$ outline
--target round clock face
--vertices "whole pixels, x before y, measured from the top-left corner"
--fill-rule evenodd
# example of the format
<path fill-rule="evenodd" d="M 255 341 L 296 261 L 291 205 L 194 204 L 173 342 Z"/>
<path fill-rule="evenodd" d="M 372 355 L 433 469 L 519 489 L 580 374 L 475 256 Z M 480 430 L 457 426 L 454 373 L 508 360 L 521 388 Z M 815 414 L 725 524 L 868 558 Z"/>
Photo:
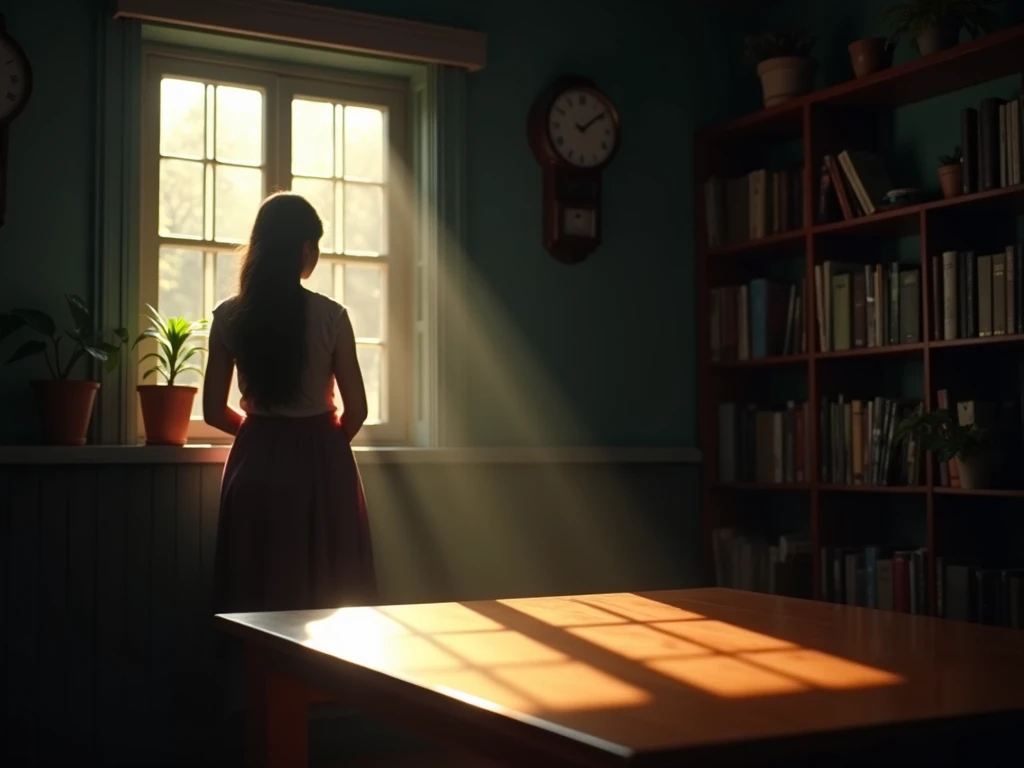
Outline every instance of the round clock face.
<path fill-rule="evenodd" d="M 603 96 L 595 91 L 583 88 L 566 90 L 558 96 L 551 106 L 548 117 L 548 129 L 551 142 L 559 156 L 567 162 L 579 168 L 590 168 L 602 165 L 610 156 L 615 149 L 617 126 L 613 118 L 613 107 Z"/>
<path fill-rule="evenodd" d="M 20 111 L 28 96 L 29 73 L 27 63 L 22 53 L 8 38 L 0 37 L 0 124 Z"/>

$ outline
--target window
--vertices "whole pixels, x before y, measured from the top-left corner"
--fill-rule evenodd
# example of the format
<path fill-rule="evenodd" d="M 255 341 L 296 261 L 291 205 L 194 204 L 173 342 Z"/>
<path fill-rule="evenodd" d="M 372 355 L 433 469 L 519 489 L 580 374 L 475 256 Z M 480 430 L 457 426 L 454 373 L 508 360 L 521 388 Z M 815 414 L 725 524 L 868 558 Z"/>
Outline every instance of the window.
<path fill-rule="evenodd" d="M 408 194 L 407 84 L 400 79 L 374 78 L 209 56 L 193 57 L 171 50 L 152 50 L 145 55 L 141 229 L 140 298 L 167 315 L 209 319 L 216 304 L 236 293 L 240 259 L 239 248 L 247 239 L 258 206 L 267 193 L 290 189 L 306 197 L 317 209 L 324 224 L 320 261 L 306 287 L 332 297 L 347 306 L 357 338 L 359 358 L 367 390 L 369 416 L 362 438 L 371 443 L 402 443 L 409 438 L 411 294 L 411 221 L 403 194 Z M 224 436 L 202 423 L 201 398 L 197 396 L 190 436 L 207 440 Z M 230 401 L 237 407 L 240 394 L 234 381 Z M 202 386 L 199 375 L 182 382 Z"/>

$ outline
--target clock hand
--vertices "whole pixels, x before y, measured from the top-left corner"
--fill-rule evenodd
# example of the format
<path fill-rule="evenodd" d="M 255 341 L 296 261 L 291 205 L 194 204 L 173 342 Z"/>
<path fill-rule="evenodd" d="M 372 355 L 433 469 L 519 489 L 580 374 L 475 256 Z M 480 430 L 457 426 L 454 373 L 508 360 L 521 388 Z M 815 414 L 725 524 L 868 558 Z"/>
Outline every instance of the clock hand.
<path fill-rule="evenodd" d="M 606 113 L 602 113 L 596 116 L 586 123 L 581 126 L 577 123 L 577 127 L 581 132 L 585 131 L 592 125 L 596 122 L 606 117 Z"/>

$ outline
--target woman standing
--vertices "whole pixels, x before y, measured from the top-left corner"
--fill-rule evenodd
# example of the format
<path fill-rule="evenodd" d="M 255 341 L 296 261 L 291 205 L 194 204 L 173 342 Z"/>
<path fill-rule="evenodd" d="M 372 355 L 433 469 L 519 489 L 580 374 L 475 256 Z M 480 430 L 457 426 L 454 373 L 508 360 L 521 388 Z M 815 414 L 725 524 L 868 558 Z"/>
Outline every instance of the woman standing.
<path fill-rule="evenodd" d="M 208 424 L 236 436 L 223 474 L 215 569 L 215 612 L 223 613 L 330 608 L 375 601 L 375 579 L 369 528 L 362 485 L 350 443 L 365 421 L 368 406 L 347 309 L 329 298 L 305 289 L 299 281 L 310 276 L 317 264 L 323 226 L 314 208 L 301 196 L 281 192 L 266 199 L 258 211 L 241 269 L 239 294 L 218 305 L 211 328 L 203 397 L 204 419 Z M 227 405 L 232 373 L 237 368 L 242 414 Z M 336 379 L 344 405 L 339 419 L 333 394 Z"/>

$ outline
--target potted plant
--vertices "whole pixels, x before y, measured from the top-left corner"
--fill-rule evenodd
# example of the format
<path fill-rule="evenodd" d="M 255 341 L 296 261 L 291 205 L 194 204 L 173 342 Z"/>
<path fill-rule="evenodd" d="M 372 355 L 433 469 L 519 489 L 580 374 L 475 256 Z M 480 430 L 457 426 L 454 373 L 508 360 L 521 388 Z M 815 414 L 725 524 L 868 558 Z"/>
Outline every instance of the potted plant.
<path fill-rule="evenodd" d="M 897 438 L 902 441 L 914 436 L 940 463 L 957 460 L 961 487 L 967 489 L 977 489 L 989 487 L 997 464 L 998 455 L 989 432 L 974 425 L 964 426 L 948 411 L 944 409 L 917 413 L 903 420 L 897 429 Z"/>
<path fill-rule="evenodd" d="M 963 176 L 962 153 L 961 147 L 957 146 L 951 154 L 942 155 L 939 159 L 938 176 L 942 192 L 943 198 L 948 199 L 955 197 L 961 194 L 963 190 Z"/>
<path fill-rule="evenodd" d="M 44 312 L 31 309 L 16 309 L 4 315 L 0 327 L 0 338 L 26 327 L 44 338 L 25 341 L 11 356 L 4 365 L 38 355 L 43 356 L 51 377 L 47 380 L 33 380 L 31 384 L 41 424 L 43 443 L 53 445 L 84 445 L 96 395 L 101 385 L 98 381 L 70 379 L 70 374 L 83 357 L 88 356 L 105 364 L 107 371 L 114 370 L 120 362 L 121 347 L 129 340 L 124 328 L 113 331 L 114 341 L 106 342 L 104 333 L 95 329 L 91 311 L 80 297 L 66 293 L 65 299 L 73 321 L 73 328 L 59 335 L 55 321 Z M 67 338 L 70 352 L 62 358 L 61 344 Z"/>
<path fill-rule="evenodd" d="M 747 55 L 757 66 L 757 71 L 762 83 L 764 106 L 770 107 L 795 97 L 808 93 L 811 89 L 815 63 L 809 56 L 813 45 L 813 38 L 803 30 L 768 32 L 746 38 Z"/>
<path fill-rule="evenodd" d="M 147 445 L 184 445 L 187 440 L 192 408 L 198 387 L 176 384 L 177 378 L 188 371 L 202 373 L 201 369 L 188 363 L 197 355 L 205 353 L 206 349 L 189 340 L 206 327 L 206 321 L 191 321 L 178 317 L 164 318 L 153 306 L 147 305 L 151 324 L 135 341 L 133 349 L 146 339 L 154 339 L 158 344 L 158 350 L 144 355 L 139 362 L 150 360 L 155 361 L 142 376 L 144 381 L 154 374 L 162 375 L 166 384 L 140 384 L 137 388 L 139 394 Z"/>
<path fill-rule="evenodd" d="M 958 44 L 961 29 L 966 29 L 973 38 L 993 28 L 997 20 L 993 7 L 1001 0 L 907 0 L 885 10 L 894 28 L 890 40 L 894 43 L 904 37 L 913 39 L 921 55 L 926 56 Z"/>
<path fill-rule="evenodd" d="M 879 37 L 856 40 L 849 44 L 848 48 L 855 77 L 860 78 L 890 67 L 892 63 L 894 46 L 890 39 Z"/>

